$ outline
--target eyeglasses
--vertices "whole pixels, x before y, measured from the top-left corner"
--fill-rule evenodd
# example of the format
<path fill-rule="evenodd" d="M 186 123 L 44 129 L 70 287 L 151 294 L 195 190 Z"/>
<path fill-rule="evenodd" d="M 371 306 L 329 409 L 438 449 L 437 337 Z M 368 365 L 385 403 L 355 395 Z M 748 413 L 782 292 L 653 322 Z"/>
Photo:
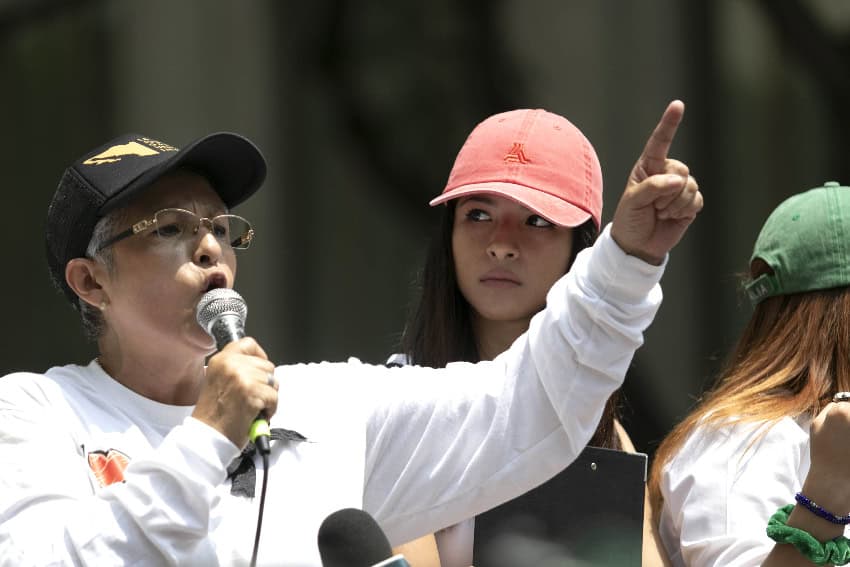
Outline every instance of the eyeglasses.
<path fill-rule="evenodd" d="M 99 246 L 97 252 L 121 240 L 150 229 L 154 230 L 157 236 L 165 241 L 179 242 L 195 237 L 203 224 L 221 245 L 235 249 L 246 249 L 250 246 L 255 234 L 250 222 L 238 215 L 228 214 L 218 215 L 212 218 L 200 217 L 188 210 L 176 208 L 167 208 L 156 212 L 152 218 L 139 221 L 126 230 L 117 234 Z"/>

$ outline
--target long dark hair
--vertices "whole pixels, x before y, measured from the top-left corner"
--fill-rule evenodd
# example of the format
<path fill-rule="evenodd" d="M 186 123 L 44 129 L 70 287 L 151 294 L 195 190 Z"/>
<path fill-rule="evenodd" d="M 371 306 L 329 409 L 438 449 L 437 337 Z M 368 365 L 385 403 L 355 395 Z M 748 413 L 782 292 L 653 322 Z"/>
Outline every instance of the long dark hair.
<path fill-rule="evenodd" d="M 415 364 L 438 368 L 454 361 L 479 362 L 480 356 L 472 322 L 471 307 L 460 291 L 455 273 L 452 246 L 452 235 L 456 205 L 455 200 L 449 202 L 443 208 L 441 220 L 428 248 L 424 266 L 419 276 L 419 301 L 412 310 L 401 340 L 401 351 Z M 591 445 L 618 449 L 622 448 L 613 423 L 619 412 L 619 390 L 609 398 L 598 427 L 591 441 Z M 571 267 L 576 255 L 582 250 L 592 245 L 599 233 L 593 221 L 589 220 L 574 229 L 573 246 L 567 270 Z"/>

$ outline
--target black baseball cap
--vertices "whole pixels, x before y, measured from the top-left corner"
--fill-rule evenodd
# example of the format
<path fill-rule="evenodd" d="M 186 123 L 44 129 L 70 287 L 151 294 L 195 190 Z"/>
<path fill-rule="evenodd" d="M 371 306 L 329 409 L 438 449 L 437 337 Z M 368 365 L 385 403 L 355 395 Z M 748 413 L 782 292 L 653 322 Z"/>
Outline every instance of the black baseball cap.
<path fill-rule="evenodd" d="M 165 174 L 180 166 L 190 168 L 204 175 L 229 209 L 244 201 L 262 186 L 266 173 L 266 162 L 260 150 L 248 139 L 235 133 L 219 132 L 197 139 L 182 149 L 149 137 L 133 133 L 123 135 L 89 152 L 65 170 L 48 209 L 46 228 L 47 259 L 51 277 L 73 305 L 77 306 L 77 296 L 65 282 L 65 267 L 72 258 L 85 257 L 96 223 L 106 214 L 126 204 Z"/>

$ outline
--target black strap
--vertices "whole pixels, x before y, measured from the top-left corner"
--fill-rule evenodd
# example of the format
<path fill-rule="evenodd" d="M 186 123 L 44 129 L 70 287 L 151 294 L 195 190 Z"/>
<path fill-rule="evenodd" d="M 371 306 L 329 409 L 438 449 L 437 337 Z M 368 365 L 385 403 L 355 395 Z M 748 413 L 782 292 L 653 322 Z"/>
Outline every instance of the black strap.
<path fill-rule="evenodd" d="M 255 494 L 256 474 L 254 459 L 256 448 L 254 442 L 249 442 L 241 453 L 227 468 L 227 478 L 232 480 L 231 495 L 253 498 Z M 280 428 L 271 428 L 270 437 L 272 441 L 304 442 L 308 439 L 296 431 Z"/>

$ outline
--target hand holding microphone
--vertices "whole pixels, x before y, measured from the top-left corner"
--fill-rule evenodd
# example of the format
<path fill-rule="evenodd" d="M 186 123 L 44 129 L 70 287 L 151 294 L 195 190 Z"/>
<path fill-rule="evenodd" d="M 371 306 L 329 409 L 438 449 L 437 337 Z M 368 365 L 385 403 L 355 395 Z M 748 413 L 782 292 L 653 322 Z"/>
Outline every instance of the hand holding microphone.
<path fill-rule="evenodd" d="M 196 309 L 196 318 L 200 326 L 214 338 L 219 352 L 210 359 L 206 374 L 206 382 L 201 391 L 193 416 L 218 430 L 238 446 L 243 447 L 249 438 L 249 433 L 260 451 L 268 451 L 268 426 L 267 417 L 275 412 L 277 405 L 276 385 L 273 380 L 274 366 L 264 351 L 254 339 L 245 336 L 244 324 L 248 309 L 241 296 L 232 289 L 220 288 L 209 291 L 203 296 Z"/>

